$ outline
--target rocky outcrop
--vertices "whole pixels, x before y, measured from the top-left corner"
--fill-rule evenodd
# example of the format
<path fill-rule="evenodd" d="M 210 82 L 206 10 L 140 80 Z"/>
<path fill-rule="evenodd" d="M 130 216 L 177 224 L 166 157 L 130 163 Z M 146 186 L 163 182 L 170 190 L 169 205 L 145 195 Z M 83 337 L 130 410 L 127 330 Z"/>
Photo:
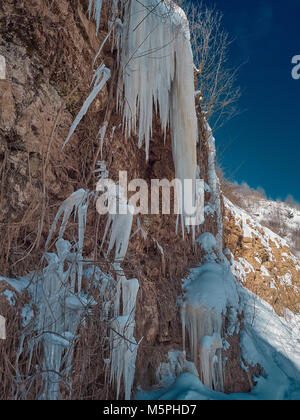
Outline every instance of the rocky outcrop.
<path fill-rule="evenodd" d="M 229 202 L 229 200 L 225 199 L 224 236 L 224 240 L 225 246 L 228 250 L 227 255 L 232 264 L 232 267 L 237 278 L 243 285 L 266 301 L 271 304 L 279 315 L 283 315 L 286 308 L 297 314 L 300 309 L 300 264 L 298 259 L 292 254 L 291 249 L 288 243 L 270 230 L 259 223 L 256 218 L 245 211 Z"/>

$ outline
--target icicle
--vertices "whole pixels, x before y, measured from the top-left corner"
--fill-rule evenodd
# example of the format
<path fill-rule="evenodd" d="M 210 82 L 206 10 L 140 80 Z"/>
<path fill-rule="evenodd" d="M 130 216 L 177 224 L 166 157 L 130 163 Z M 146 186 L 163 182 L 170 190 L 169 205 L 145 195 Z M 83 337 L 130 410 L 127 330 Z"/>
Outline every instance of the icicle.
<path fill-rule="evenodd" d="M 0 80 L 5 80 L 6 78 L 6 61 L 4 56 L 0 55 Z"/>
<path fill-rule="evenodd" d="M 47 250 L 49 246 L 51 240 L 55 229 L 60 218 L 63 214 L 63 220 L 60 229 L 58 238 L 61 240 L 66 229 L 68 221 L 71 215 L 74 210 L 74 216 L 78 215 L 78 237 L 77 250 L 78 256 L 77 260 L 78 272 L 78 293 L 81 289 L 82 269 L 82 255 L 83 251 L 84 237 L 86 225 L 86 218 L 89 201 L 90 193 L 87 191 L 82 189 L 75 192 L 67 199 L 63 202 L 58 211 L 54 221 L 50 229 L 48 237 L 46 242 L 45 249 Z"/>
<path fill-rule="evenodd" d="M 122 282 L 122 286 L 123 308 L 123 313 L 124 315 L 128 315 L 134 318 L 136 303 L 137 294 L 139 289 L 139 283 L 137 279 L 133 279 L 127 280 L 123 275 Z"/>

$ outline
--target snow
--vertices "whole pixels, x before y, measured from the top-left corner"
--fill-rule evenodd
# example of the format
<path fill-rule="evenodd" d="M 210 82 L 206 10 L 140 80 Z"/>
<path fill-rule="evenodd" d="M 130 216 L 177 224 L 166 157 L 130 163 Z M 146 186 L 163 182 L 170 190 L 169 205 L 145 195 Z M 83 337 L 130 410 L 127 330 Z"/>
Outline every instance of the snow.
<path fill-rule="evenodd" d="M 4 56 L 0 55 L 0 80 L 5 80 L 6 78 L 6 61 Z"/>
<path fill-rule="evenodd" d="M 254 197 L 250 194 L 249 196 L 245 194 L 240 196 L 241 200 L 241 204 L 247 213 L 251 215 L 251 218 L 261 225 L 267 224 L 274 221 L 279 225 L 279 230 L 280 236 L 289 246 L 294 248 L 294 252 L 297 257 L 300 257 L 300 252 L 297 248 L 297 240 L 299 240 L 300 224 L 300 209 L 279 201 L 273 201 L 260 197 Z M 276 239 L 279 236 L 274 234 Z"/>

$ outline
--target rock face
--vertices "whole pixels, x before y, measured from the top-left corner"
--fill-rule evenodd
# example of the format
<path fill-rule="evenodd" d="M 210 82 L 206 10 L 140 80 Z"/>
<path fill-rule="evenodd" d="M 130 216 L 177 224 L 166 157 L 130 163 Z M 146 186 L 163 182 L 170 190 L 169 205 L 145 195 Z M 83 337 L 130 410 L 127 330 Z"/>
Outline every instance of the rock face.
<path fill-rule="evenodd" d="M 111 115 L 102 157 L 107 163 L 110 178 L 118 180 L 119 170 L 127 170 L 129 179 L 174 179 L 175 173 L 170 135 L 164 140 L 158 120 L 154 119 L 149 161 L 145 160 L 145 151 L 139 149 L 135 137 L 125 140 L 121 125 L 123 119 L 116 111 L 116 99 L 110 91 L 114 76 L 95 101 L 66 148 L 62 148 L 72 122 L 89 93 L 94 56 L 107 33 L 107 9 L 102 10 L 103 22 L 97 38 L 94 25 L 87 18 L 88 1 L 55 0 L 48 5 L 41 1 L 27 2 L 21 8 L 15 0 L 0 3 L 0 53 L 6 60 L 6 80 L 0 80 L 0 236 L 1 240 L 0 275 L 15 278 L 26 275 L 39 267 L 49 229 L 59 206 L 74 191 L 84 188 L 94 191 L 96 182 L 94 159 L 99 145 L 98 132 L 109 106 Z M 169 351 L 182 350 L 182 333 L 177 301 L 182 292 L 181 281 L 189 268 L 202 262 L 202 251 L 193 247 L 191 234 L 186 235 L 185 240 L 176 234 L 176 216 L 145 216 L 139 219 L 145 235 L 137 234 L 131 239 L 123 268 L 127 278 L 137 277 L 141 288 L 137 298 L 135 338 L 142 341 L 137 354 L 135 383 L 147 388 L 157 384 L 156 371 L 161 362 L 166 360 Z M 115 396 L 113 389 L 96 384 L 104 384 L 105 368 L 103 361 L 93 356 L 86 370 L 87 379 L 75 374 L 74 383 L 79 385 L 77 397 L 86 398 L 92 391 L 95 398 L 111 398 Z M 0 300 L 0 312 L 9 320 L 7 324 L 8 334 L 14 340 L 6 340 L 0 350 L 6 352 L 12 359 L 21 339 L 20 318 L 25 297 L 17 294 L 18 305 L 14 307 L 2 296 Z M 103 219 L 95 233 L 95 208 L 88 212 L 84 257 L 92 261 L 99 260 L 101 240 L 106 226 Z M 201 176 L 208 183 L 208 146 L 204 128 L 199 125 L 198 161 L 201 167 Z M 99 58 L 113 71 L 117 53 L 108 42 Z M 199 233 L 210 232 L 216 236 L 217 230 L 213 211 L 207 218 Z M 5 380 L 1 394 L 9 396 L 11 381 Z M 89 338 L 93 346 L 98 342 L 96 331 L 91 328 Z M 0 282 L 0 289 L 15 293 L 4 281 Z M 101 263 L 107 271 L 112 270 L 101 255 Z M 74 230 L 71 223 L 68 239 L 72 242 Z M 75 354 L 85 353 L 79 344 Z M 135 219 L 132 232 L 139 228 Z M 206 192 L 206 201 L 210 201 L 210 193 Z M 78 374 L 83 368 L 78 366 Z"/>
<path fill-rule="evenodd" d="M 293 312 L 298 313 L 300 309 L 300 264 L 298 259 L 292 254 L 290 246 L 286 241 L 258 222 L 256 218 L 233 204 L 225 198 L 224 237 L 225 246 L 229 251 L 227 254 L 232 263 L 232 267 L 235 275 L 243 284 L 247 288 L 273 306 L 279 315 L 284 315 L 284 309 L 287 308 Z"/>

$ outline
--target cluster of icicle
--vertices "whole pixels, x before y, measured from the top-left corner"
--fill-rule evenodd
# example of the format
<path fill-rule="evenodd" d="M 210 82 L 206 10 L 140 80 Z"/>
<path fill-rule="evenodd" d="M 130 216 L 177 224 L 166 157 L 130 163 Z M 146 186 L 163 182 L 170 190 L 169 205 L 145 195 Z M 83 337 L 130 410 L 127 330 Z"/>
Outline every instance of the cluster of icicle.
<path fill-rule="evenodd" d="M 216 263 L 219 252 L 218 251 L 216 239 L 211 234 L 207 233 L 200 236 L 198 240 L 205 254 L 205 264 L 199 268 L 193 269 L 190 275 L 190 284 L 184 287 L 186 298 L 181 310 L 184 354 L 186 345 L 186 329 L 188 333 L 192 358 L 198 370 L 200 379 L 204 385 L 214 390 L 224 392 L 223 373 L 223 359 L 222 354 L 223 348 L 222 333 L 224 316 L 222 312 L 225 308 L 226 304 L 221 305 L 219 308 L 214 307 L 214 300 L 218 300 L 223 284 L 223 271 L 222 266 Z"/>
<path fill-rule="evenodd" d="M 130 399 L 134 379 L 136 358 L 138 346 L 134 337 L 136 299 L 139 288 L 138 279 L 127 280 L 120 265 L 126 254 L 133 216 L 113 216 L 108 219 L 106 230 L 106 236 L 109 232 L 107 257 L 115 247 L 115 261 L 113 265 L 117 280 L 101 271 L 98 267 L 83 259 L 83 250 L 87 213 L 91 199 L 95 194 L 82 189 L 75 192 L 61 204 L 50 231 L 46 244 L 46 252 L 61 218 L 60 227 L 56 244 L 56 253 L 45 252 L 44 257 L 48 265 L 44 269 L 18 281 L 7 279 L 7 283 L 20 292 L 27 290 L 31 296 L 31 302 L 22 313 L 23 332 L 17 357 L 17 362 L 24 354 L 29 361 L 28 366 L 29 372 L 35 348 L 40 347 L 41 362 L 36 373 L 41 375 L 44 383 L 38 398 L 46 400 L 61 400 L 60 385 L 62 381 L 72 393 L 72 367 L 73 355 L 80 325 L 85 326 L 85 319 L 97 302 L 82 287 L 82 279 L 93 280 L 93 286 L 98 288 L 102 305 L 101 322 L 105 323 L 110 344 L 110 358 L 106 360 L 106 380 L 116 386 L 118 398 L 123 378 L 126 399 Z M 62 238 L 72 215 L 77 218 L 78 232 L 77 240 L 73 245 Z M 20 385 L 14 392 L 23 398 L 27 394 L 23 375 L 17 370 L 15 383 Z M 0 322 L 0 339 L 4 337 L 4 327 Z M 110 368 L 110 378 L 107 377 L 107 369 Z"/>
<path fill-rule="evenodd" d="M 134 336 L 135 320 L 136 300 L 139 289 L 139 283 L 137 279 L 133 279 L 127 280 L 122 269 L 119 264 L 115 264 L 115 269 L 117 273 L 117 288 L 115 312 L 115 316 L 110 328 L 111 365 L 110 382 L 116 386 L 118 400 L 119 396 L 122 376 L 123 378 L 125 393 L 125 399 L 130 401 L 131 391 L 133 385 L 135 372 L 135 364 L 137 353 L 138 345 L 135 340 Z M 120 305 L 121 289 L 122 291 L 122 315 L 120 315 Z"/>
<path fill-rule="evenodd" d="M 182 326 L 185 338 L 185 329 L 187 330 L 190 338 L 191 356 L 198 370 L 200 378 L 203 384 L 212 389 L 222 392 L 224 391 L 223 378 L 223 358 L 222 356 L 223 344 L 221 336 L 223 323 L 223 319 L 220 313 L 207 309 L 205 306 L 195 307 L 191 305 L 186 305 L 182 312 Z"/>

